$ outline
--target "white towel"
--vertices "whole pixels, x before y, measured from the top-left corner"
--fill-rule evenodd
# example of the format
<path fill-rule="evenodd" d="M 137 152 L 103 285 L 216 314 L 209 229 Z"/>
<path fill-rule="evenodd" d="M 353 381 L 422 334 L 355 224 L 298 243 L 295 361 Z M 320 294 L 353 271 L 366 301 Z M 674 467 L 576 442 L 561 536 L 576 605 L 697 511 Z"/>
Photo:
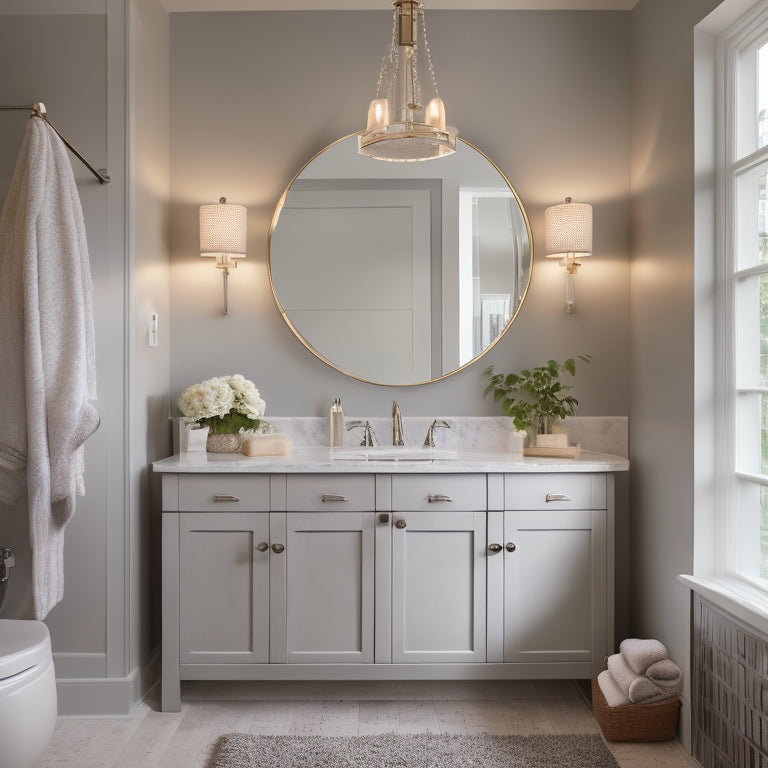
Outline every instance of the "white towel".
<path fill-rule="evenodd" d="M 0 221 L 0 360 L 4 369 L 0 382 L 0 501 L 11 504 L 21 493 L 26 482 L 32 562 L 34 617 L 41 620 L 63 596 L 63 528 L 74 513 L 76 492 L 82 491 L 83 443 L 98 427 L 98 414 L 87 401 L 96 397 L 92 292 L 84 223 L 78 193 L 65 147 L 50 126 L 41 118 L 30 118 Z"/>
<path fill-rule="evenodd" d="M 660 691 L 647 677 L 635 673 L 626 662 L 622 654 L 614 654 L 608 658 L 607 665 L 612 678 L 617 686 L 631 703 L 640 703 L 653 698 L 658 698 Z"/>
<path fill-rule="evenodd" d="M 664 645 L 660 641 L 653 639 L 641 639 L 632 638 L 623 640 L 620 646 L 620 651 L 630 668 L 639 675 L 645 674 L 648 667 L 657 662 L 667 658 L 667 651 Z"/>
<path fill-rule="evenodd" d="M 682 691 L 683 685 L 681 669 L 670 659 L 665 659 L 651 665 L 646 671 L 646 677 L 668 696 L 678 696 Z"/>
<path fill-rule="evenodd" d="M 626 705 L 631 703 L 628 697 L 616 684 L 611 674 L 608 670 L 604 670 L 597 676 L 598 684 L 609 707 Z"/>

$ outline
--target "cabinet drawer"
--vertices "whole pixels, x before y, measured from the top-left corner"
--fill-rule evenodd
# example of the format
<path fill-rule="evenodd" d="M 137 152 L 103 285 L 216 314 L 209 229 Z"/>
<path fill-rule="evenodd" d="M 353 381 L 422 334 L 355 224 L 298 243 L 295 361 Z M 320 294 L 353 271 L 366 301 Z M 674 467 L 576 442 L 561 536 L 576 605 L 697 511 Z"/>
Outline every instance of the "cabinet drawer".
<path fill-rule="evenodd" d="M 506 474 L 505 479 L 505 510 L 519 510 L 602 509 L 606 508 L 606 478 L 604 473 L 561 473 L 559 474 Z"/>
<path fill-rule="evenodd" d="M 373 511 L 375 507 L 375 479 L 374 475 L 342 474 L 329 473 L 318 475 L 288 475 L 287 480 L 287 510 L 294 511 Z"/>
<path fill-rule="evenodd" d="M 268 475 L 242 475 L 238 474 L 190 475 L 179 476 L 179 508 L 183 511 L 270 511 L 270 480 Z"/>
<path fill-rule="evenodd" d="M 395 475 L 392 479 L 392 510 L 404 511 L 408 510 L 417 511 L 421 510 L 438 511 L 442 509 L 454 511 L 484 511 L 487 507 L 487 481 L 485 473 L 473 474 Z"/>

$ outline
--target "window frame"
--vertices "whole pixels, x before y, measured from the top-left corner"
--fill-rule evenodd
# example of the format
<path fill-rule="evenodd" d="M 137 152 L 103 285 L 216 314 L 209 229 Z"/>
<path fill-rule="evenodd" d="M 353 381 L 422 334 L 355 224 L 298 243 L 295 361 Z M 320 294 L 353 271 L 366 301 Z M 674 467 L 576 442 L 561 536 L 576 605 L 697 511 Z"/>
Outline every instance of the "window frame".
<path fill-rule="evenodd" d="M 739 146 L 744 143 L 743 117 L 747 112 L 743 100 L 744 76 L 739 71 L 745 52 L 758 49 L 768 43 L 768 10 L 763 5 L 746 14 L 718 38 L 716 53 L 715 134 L 716 173 L 715 178 L 715 297 L 714 361 L 715 365 L 715 424 L 716 500 L 715 539 L 723 545 L 715 549 L 715 574 L 768 596 L 768 579 L 758 578 L 739 570 L 738 563 L 743 560 L 743 541 L 747 536 L 744 507 L 739 505 L 739 497 L 751 488 L 759 494 L 762 487 L 768 489 L 768 475 L 746 471 L 737 464 L 737 409 L 745 407 L 746 395 L 768 396 L 768 382 L 763 386 L 738 381 L 738 288 L 747 280 L 768 274 L 768 263 L 743 267 L 738 264 L 738 181 L 748 171 L 762 167 L 768 173 L 768 144 L 739 157 Z"/>

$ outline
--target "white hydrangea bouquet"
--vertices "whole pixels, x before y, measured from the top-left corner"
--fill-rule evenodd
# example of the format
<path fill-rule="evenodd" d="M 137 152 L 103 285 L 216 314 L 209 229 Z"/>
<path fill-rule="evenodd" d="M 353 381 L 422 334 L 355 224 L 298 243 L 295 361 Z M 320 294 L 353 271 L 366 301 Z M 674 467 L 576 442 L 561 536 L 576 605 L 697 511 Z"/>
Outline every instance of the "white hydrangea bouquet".
<path fill-rule="evenodd" d="M 266 405 L 254 383 L 238 374 L 232 376 L 217 377 L 192 385 L 183 391 L 178 400 L 178 406 L 183 415 L 192 419 L 202 426 L 208 426 L 211 434 L 231 434 L 238 433 L 242 430 L 258 430 Z"/>

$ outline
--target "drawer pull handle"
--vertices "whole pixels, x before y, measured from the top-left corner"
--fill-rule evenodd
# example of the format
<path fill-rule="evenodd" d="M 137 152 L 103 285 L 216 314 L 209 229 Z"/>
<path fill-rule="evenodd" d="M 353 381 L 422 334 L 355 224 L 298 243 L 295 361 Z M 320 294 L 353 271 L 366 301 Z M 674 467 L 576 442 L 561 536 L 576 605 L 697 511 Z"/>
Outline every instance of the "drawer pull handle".
<path fill-rule="evenodd" d="M 240 500 L 239 498 L 233 495 L 229 494 L 214 494 L 212 498 L 213 502 L 239 502 Z"/>
<path fill-rule="evenodd" d="M 570 497 L 565 494 L 559 493 L 548 493 L 545 498 L 545 502 L 562 501 L 571 501 Z"/>
<path fill-rule="evenodd" d="M 405 529 L 406 527 L 406 522 L 404 519 L 400 519 L 395 523 L 395 527 L 399 529 Z"/>
<path fill-rule="evenodd" d="M 453 501 L 448 495 L 440 493 L 435 494 L 430 494 L 428 497 L 428 503 L 441 502 L 451 502 Z"/>
<path fill-rule="evenodd" d="M 256 550 L 260 552 L 264 552 L 268 550 L 270 545 L 266 542 L 262 541 L 256 546 Z"/>
<path fill-rule="evenodd" d="M 488 551 L 493 554 L 495 554 L 501 552 L 503 548 L 501 544 L 496 543 L 492 543 L 488 545 Z"/>
<path fill-rule="evenodd" d="M 389 523 L 390 519 L 390 517 L 388 513 L 381 513 L 379 516 L 379 521 L 384 524 Z"/>
<path fill-rule="evenodd" d="M 284 552 L 285 548 L 283 544 L 277 543 L 276 543 L 271 546 L 273 552 L 277 554 Z"/>
<path fill-rule="evenodd" d="M 322 494 L 321 499 L 322 503 L 333 502 L 348 502 L 349 498 L 345 496 L 337 494 Z"/>
<path fill-rule="evenodd" d="M 512 542 L 508 542 L 505 547 L 506 551 L 511 553 L 515 551 L 516 549 L 516 545 Z"/>

